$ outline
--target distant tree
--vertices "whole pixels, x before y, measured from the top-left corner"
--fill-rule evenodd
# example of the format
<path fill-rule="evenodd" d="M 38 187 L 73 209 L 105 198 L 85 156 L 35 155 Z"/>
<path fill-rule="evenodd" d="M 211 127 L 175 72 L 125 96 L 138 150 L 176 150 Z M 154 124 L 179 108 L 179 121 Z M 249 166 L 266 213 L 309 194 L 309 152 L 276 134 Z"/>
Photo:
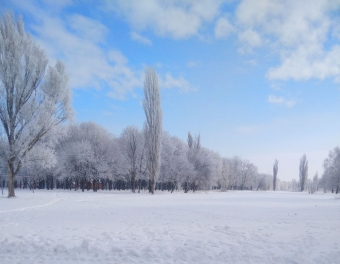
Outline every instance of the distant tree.
<path fill-rule="evenodd" d="M 265 174 L 261 174 L 257 173 L 255 175 L 254 173 L 253 181 L 252 186 L 253 184 L 253 190 L 256 189 L 257 191 L 262 190 L 267 190 L 267 180 L 269 176 L 270 175 Z"/>
<path fill-rule="evenodd" d="M 337 193 L 340 191 L 340 148 L 336 147 L 331 151 L 329 153 L 328 158 L 326 158 L 323 165 L 324 169 L 324 172 L 322 178 L 320 182 L 324 187 L 324 192 L 326 192 L 326 190 L 330 190 Z"/>
<path fill-rule="evenodd" d="M 41 189 L 46 187 L 49 189 L 53 189 L 53 178 L 51 178 L 49 174 L 57 162 L 57 157 L 55 152 L 55 148 L 57 141 L 50 138 L 45 138 L 37 143 L 35 147 L 27 154 L 25 158 L 22 166 L 20 170 L 20 174 L 25 175 L 26 178 L 32 182 L 34 182 L 37 184 L 37 188 Z"/>
<path fill-rule="evenodd" d="M 245 188 L 250 188 L 251 184 L 251 180 L 253 177 L 253 175 L 257 173 L 257 167 L 252 163 L 247 160 L 245 160 L 241 162 L 240 179 L 240 184 L 239 189 L 242 190 L 247 189 Z"/>
<path fill-rule="evenodd" d="M 159 179 L 163 185 L 165 184 L 167 190 L 172 192 L 177 189 L 178 189 L 180 185 L 188 175 L 192 175 L 194 171 L 192 164 L 188 160 L 187 155 L 187 151 L 188 147 L 183 141 L 176 137 L 170 136 L 167 132 L 163 132 L 162 141 L 162 151 L 161 156 L 162 160 L 161 165 L 161 174 Z"/>
<path fill-rule="evenodd" d="M 216 166 L 214 169 L 214 161 L 213 161 L 216 156 L 213 152 L 205 148 L 201 147 L 200 139 L 200 135 L 196 136 L 194 139 L 189 131 L 187 141 L 188 145 L 188 149 L 187 156 L 189 161 L 192 165 L 194 169 L 193 173 L 186 176 L 186 178 L 183 183 L 183 188 L 186 193 L 190 190 L 194 192 L 199 189 L 209 189 L 212 185 L 213 170 L 216 174 Z"/>
<path fill-rule="evenodd" d="M 221 191 L 227 191 L 228 186 L 229 184 L 229 180 L 231 172 L 230 163 L 228 159 L 226 158 L 222 158 L 222 170 L 220 179 Z"/>
<path fill-rule="evenodd" d="M 120 161 L 118 153 L 118 146 L 114 137 L 102 127 L 92 122 L 88 122 L 77 125 L 72 125 L 68 127 L 68 133 L 60 142 L 56 148 L 58 158 L 58 162 L 55 174 L 58 175 L 58 180 L 66 182 L 66 186 L 71 181 L 75 183 L 75 190 L 79 187 L 83 190 L 87 187 L 89 189 L 92 182 L 93 191 L 97 191 L 100 180 L 103 187 L 105 183 L 106 185 L 108 180 L 112 180 L 113 173 L 117 170 L 117 162 Z"/>
<path fill-rule="evenodd" d="M 278 165 L 278 160 L 276 159 L 273 166 L 273 189 L 275 192 L 276 188 L 277 181 Z"/>
<path fill-rule="evenodd" d="M 40 141 L 49 133 L 53 133 L 59 124 L 69 118 L 72 112 L 70 90 L 67 84 L 68 79 L 64 65 L 59 61 L 53 66 L 48 66 L 48 60 L 43 50 L 37 45 L 29 34 L 25 33 L 22 19 L 20 17 L 16 22 L 13 14 L 6 13 L 0 21 L 0 119 L 2 126 L 0 129 L 0 156 L 6 160 L 9 175 L 8 184 L 8 197 L 15 197 L 14 186 L 15 177 L 22 166 L 26 156 L 36 145 Z"/>
<path fill-rule="evenodd" d="M 124 166 L 130 175 L 131 179 L 131 186 L 132 192 L 135 192 L 136 186 L 136 179 L 138 172 L 141 156 L 143 154 L 143 150 L 144 144 L 141 133 L 139 132 L 138 127 L 132 126 L 128 126 L 130 127 L 125 128 L 122 133 L 120 137 L 120 148 L 122 152 L 125 161 Z"/>
<path fill-rule="evenodd" d="M 149 174 L 149 190 L 151 194 L 154 194 L 156 181 L 159 175 L 161 158 L 161 148 L 162 126 L 162 119 L 161 98 L 160 91 L 157 74 L 154 68 L 148 67 L 145 71 L 144 89 L 144 93 L 143 108 L 146 116 L 145 129 L 146 149 L 147 163 L 147 167 Z"/>
<path fill-rule="evenodd" d="M 194 138 L 193 137 L 190 131 L 189 130 L 187 139 L 188 147 L 187 157 L 189 161 L 192 165 L 194 170 L 193 173 L 186 175 L 186 176 L 183 182 L 183 186 L 184 192 L 188 192 L 191 188 L 194 192 L 196 190 L 197 186 L 196 187 L 197 181 L 197 173 L 196 169 L 198 169 L 199 165 L 199 160 L 198 162 L 199 157 L 200 149 L 201 151 L 200 135 Z"/>
<path fill-rule="evenodd" d="M 300 189 L 301 193 L 305 189 L 308 176 L 308 162 L 306 158 L 306 157 L 305 153 L 300 160 L 299 173 L 300 185 Z"/>
<path fill-rule="evenodd" d="M 75 191 L 79 186 L 83 192 L 86 187 L 86 183 L 90 181 L 96 172 L 94 151 L 93 150 L 91 144 L 88 140 L 69 142 L 63 149 L 63 154 L 60 158 L 60 163 L 59 165 L 62 170 L 64 177 L 70 177 L 75 184 Z"/>
<path fill-rule="evenodd" d="M 316 173 L 313 178 L 313 181 L 310 182 L 310 186 L 311 185 L 309 189 L 310 189 L 310 193 L 313 193 L 318 190 L 318 173 Z"/>
<path fill-rule="evenodd" d="M 241 168 L 240 170 L 242 160 L 240 157 L 236 156 L 235 156 L 231 158 L 230 163 L 231 176 L 229 182 L 229 189 L 234 190 L 236 190 L 238 185 L 239 180 L 238 180 L 240 172 Z"/>

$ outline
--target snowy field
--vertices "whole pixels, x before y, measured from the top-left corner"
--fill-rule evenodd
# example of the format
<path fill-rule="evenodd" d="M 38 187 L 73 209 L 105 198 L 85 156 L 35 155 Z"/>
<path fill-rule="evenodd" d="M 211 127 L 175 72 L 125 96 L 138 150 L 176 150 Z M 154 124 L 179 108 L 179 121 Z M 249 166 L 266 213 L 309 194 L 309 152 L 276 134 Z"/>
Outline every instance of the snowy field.
<path fill-rule="evenodd" d="M 101 191 L 97 193 L 87 192 L 38 190 L 34 193 L 27 190 L 16 190 L 17 198 L 7 199 L 4 194 L 0 200 L 0 263 L 119 263 L 280 263 L 340 263 L 340 199 L 333 194 L 315 194 L 283 192 L 230 192 L 172 193 L 157 193 L 154 197 L 147 193 L 135 194 L 128 192 L 117 192 Z"/>

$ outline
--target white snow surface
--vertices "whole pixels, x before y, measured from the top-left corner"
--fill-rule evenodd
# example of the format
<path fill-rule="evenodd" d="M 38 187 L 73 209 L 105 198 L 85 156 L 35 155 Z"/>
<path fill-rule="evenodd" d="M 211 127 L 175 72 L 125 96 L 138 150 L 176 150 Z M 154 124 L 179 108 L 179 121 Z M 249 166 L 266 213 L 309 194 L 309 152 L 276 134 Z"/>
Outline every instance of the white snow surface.
<path fill-rule="evenodd" d="M 0 263 L 144 263 L 319 263 L 340 263 L 340 199 L 333 194 L 318 193 L 314 194 L 286 192 L 254 192 L 248 191 L 226 192 L 170 193 L 161 191 L 152 196 L 146 192 L 133 194 L 128 191 L 109 191 L 89 192 L 58 190 L 38 190 L 34 192 L 16 189 L 16 198 L 7 199 L 4 194 L 0 199 Z"/>

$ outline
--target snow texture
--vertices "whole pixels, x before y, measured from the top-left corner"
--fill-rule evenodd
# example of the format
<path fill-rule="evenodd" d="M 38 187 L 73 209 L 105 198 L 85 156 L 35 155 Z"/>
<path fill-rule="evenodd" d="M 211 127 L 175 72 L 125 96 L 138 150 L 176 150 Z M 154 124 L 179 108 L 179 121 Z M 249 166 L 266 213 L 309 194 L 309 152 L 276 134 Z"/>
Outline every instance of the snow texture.
<path fill-rule="evenodd" d="M 193 263 L 316 263 L 321 264 L 340 263 L 340 244 L 339 240 L 340 230 L 340 199 L 332 194 L 316 193 L 312 195 L 305 193 L 281 192 L 217 192 L 179 193 L 157 192 L 154 197 L 147 193 L 133 194 L 131 192 L 103 191 L 96 193 L 88 192 L 56 190 L 52 191 L 38 190 L 34 193 L 24 190 L 16 190 L 16 198 L 9 199 L 0 197 L 0 263 L 51 263 Z"/>

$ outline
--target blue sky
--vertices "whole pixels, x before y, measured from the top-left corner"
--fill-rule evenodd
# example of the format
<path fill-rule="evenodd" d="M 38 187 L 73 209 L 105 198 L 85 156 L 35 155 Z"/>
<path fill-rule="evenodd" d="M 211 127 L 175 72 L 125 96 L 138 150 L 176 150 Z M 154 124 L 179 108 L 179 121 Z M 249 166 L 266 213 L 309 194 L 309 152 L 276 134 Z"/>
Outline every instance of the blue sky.
<path fill-rule="evenodd" d="M 52 63 L 56 58 L 64 61 L 70 74 L 70 85 L 73 91 L 73 104 L 78 122 L 95 121 L 117 136 L 128 125 L 143 126 L 144 115 L 141 103 L 143 96 L 143 71 L 146 66 L 153 66 L 159 74 L 165 130 L 185 140 L 188 132 L 201 135 L 202 144 L 226 157 L 237 155 L 249 160 L 258 166 L 260 172 L 271 173 L 275 157 L 279 160 L 278 177 L 283 180 L 298 179 L 299 158 L 305 153 L 309 162 L 309 174 L 311 178 L 317 170 L 322 175 L 322 163 L 330 150 L 339 144 L 340 124 L 340 1 L 252 0 L 233 1 L 229 0 L 166 0 L 162 1 L 150 0 L 54 1 L 50 0 L 28 1 L 11 0 L 0 2 L 0 13 L 11 11 L 16 15 L 22 14 L 26 29 L 46 51 Z"/>

